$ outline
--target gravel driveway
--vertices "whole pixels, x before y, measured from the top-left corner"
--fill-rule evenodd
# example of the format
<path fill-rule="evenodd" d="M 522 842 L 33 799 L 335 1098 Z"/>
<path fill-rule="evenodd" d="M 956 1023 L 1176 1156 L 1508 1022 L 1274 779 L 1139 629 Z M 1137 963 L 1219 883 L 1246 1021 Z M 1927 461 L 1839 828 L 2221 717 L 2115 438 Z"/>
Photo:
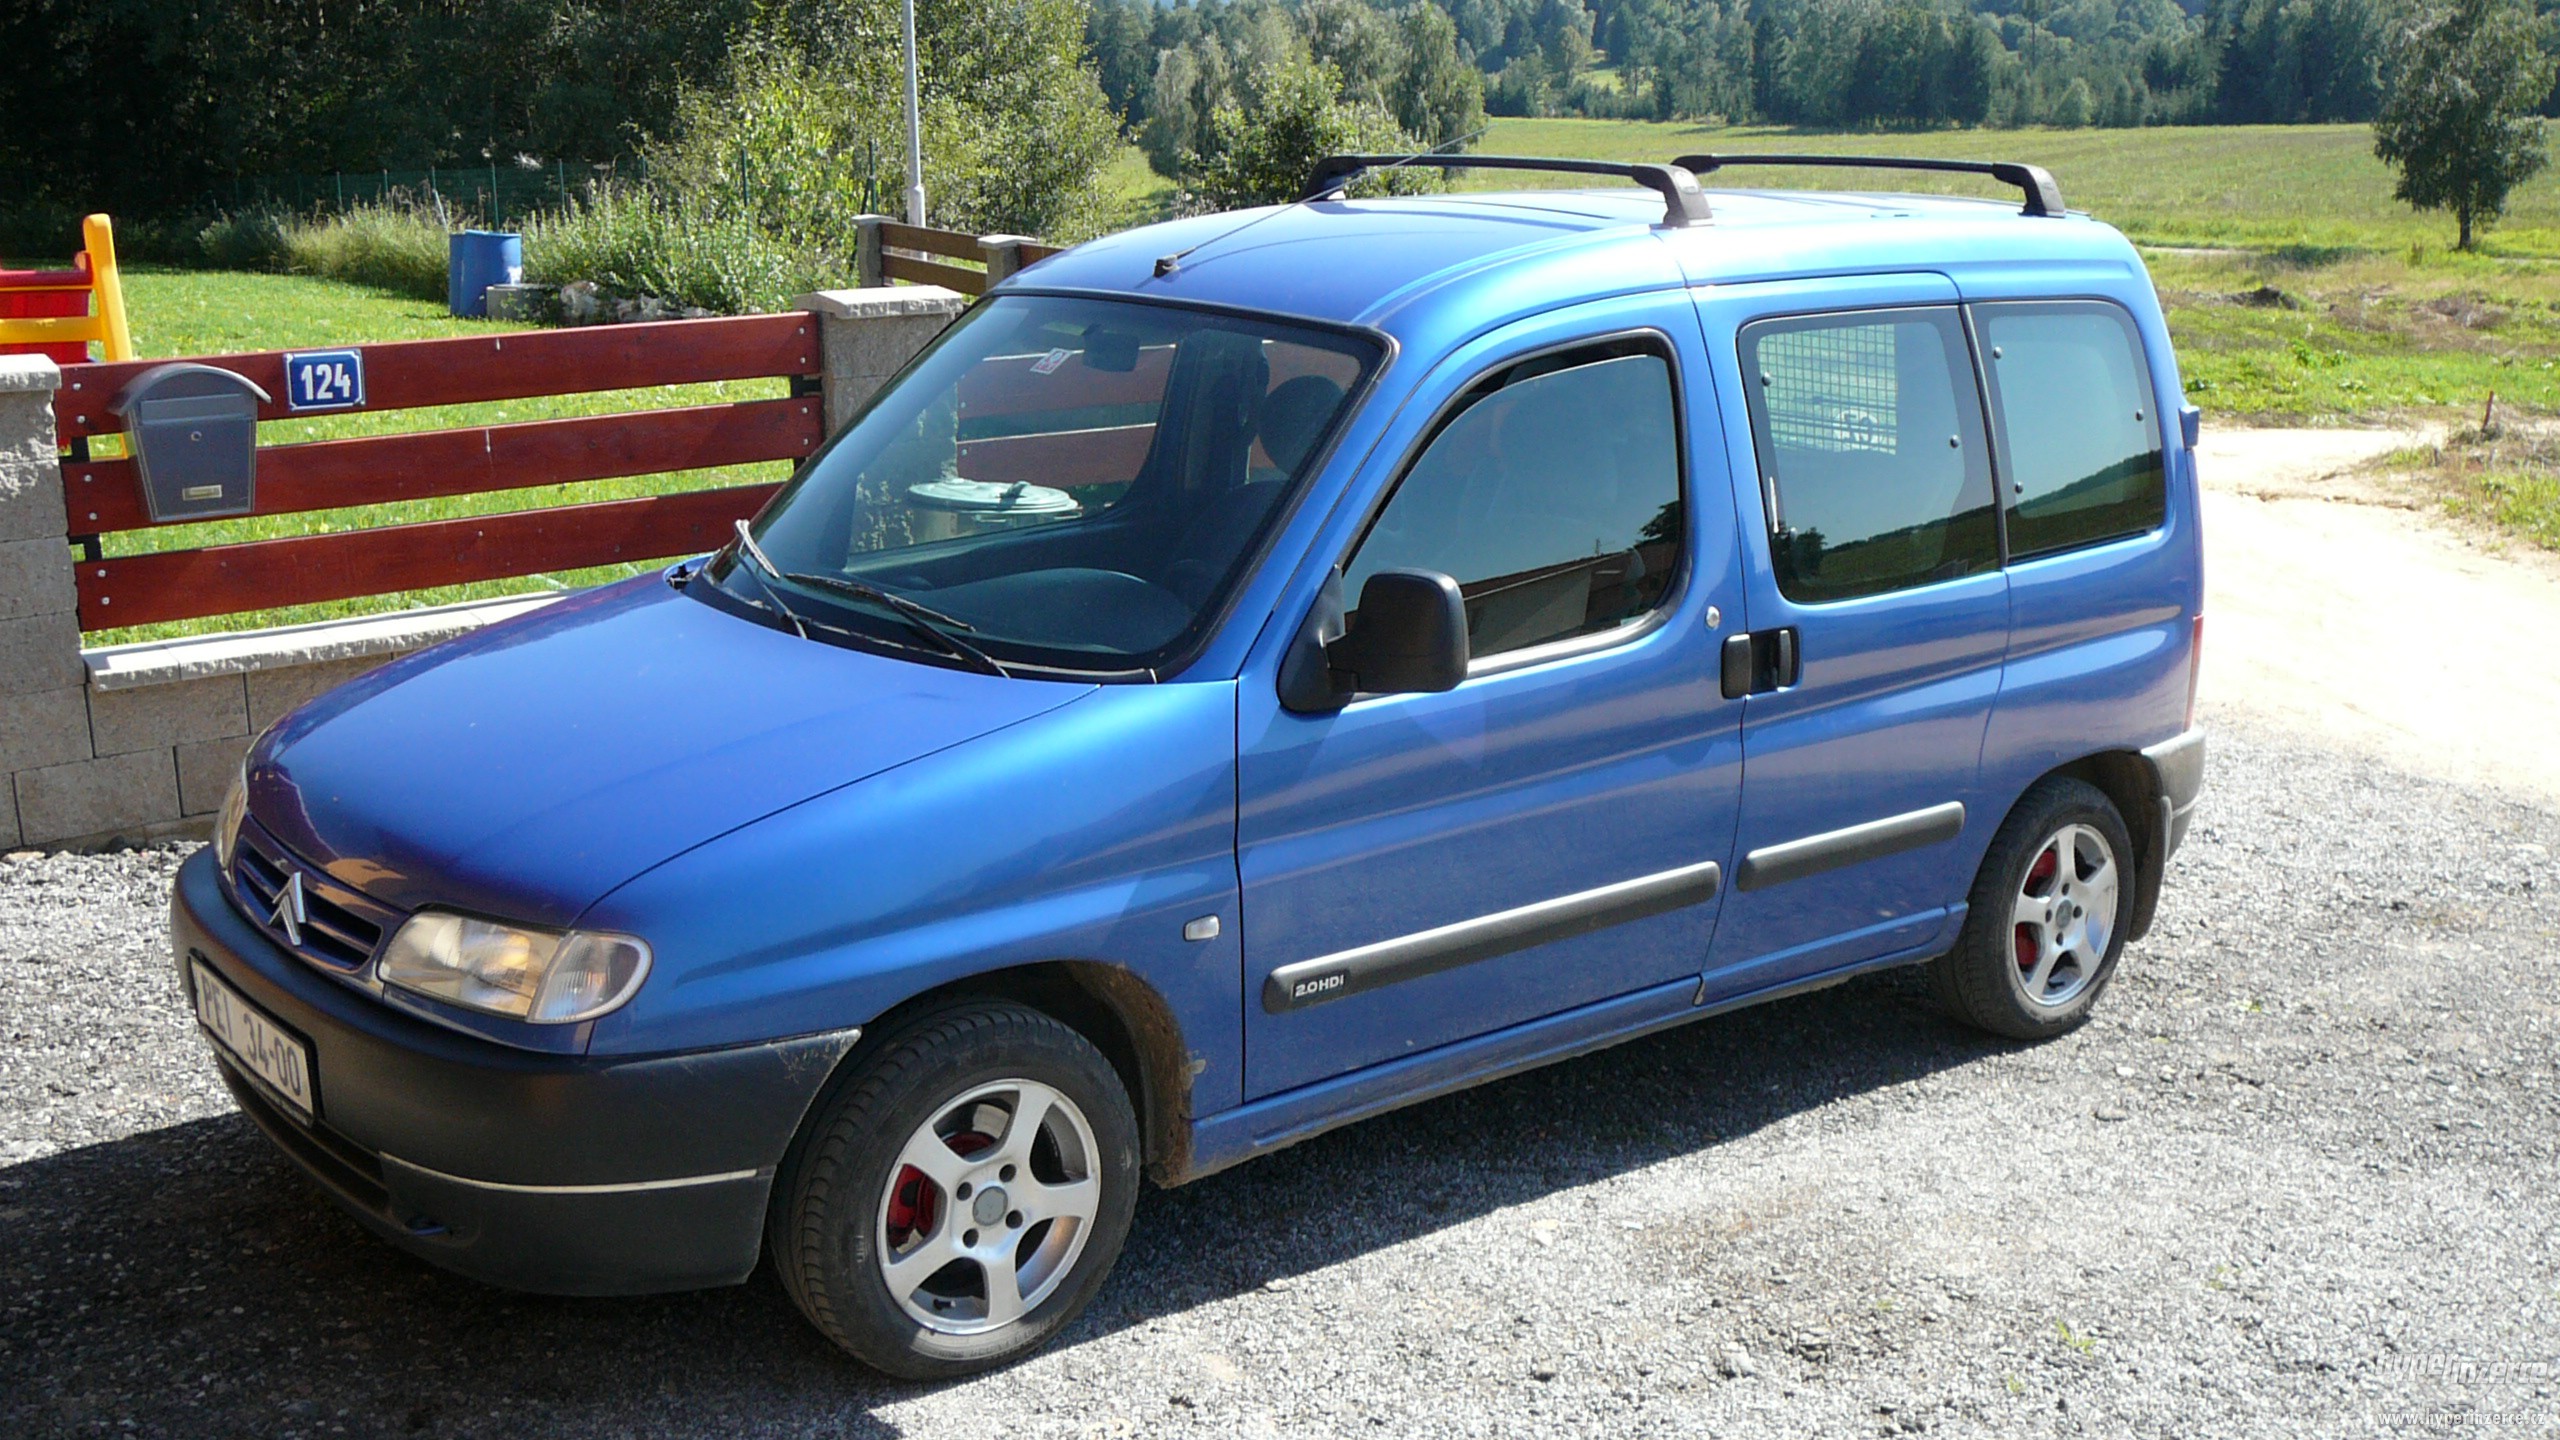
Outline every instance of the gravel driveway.
<path fill-rule="evenodd" d="M 0 861 L 0 1434 L 854 1435 L 1467 1434 L 2560 1434 L 2560 1088 L 2553 1013 L 2560 977 L 2560 816 L 2227 730 L 2217 738 L 2212 787 L 2156 928 L 2084 1031 L 2040 1048 L 1991 1043 L 1932 1017 L 1909 975 L 1889 975 L 1693 1026 L 1353 1128 L 1179 1191 L 1149 1194 L 1119 1274 L 1066 1340 L 1015 1370 L 938 1390 L 884 1384 L 823 1347 L 764 1276 L 738 1290 L 631 1302 L 517 1298 L 442 1275 L 367 1239 L 276 1158 L 220 1090 L 168 976 L 161 920 L 176 851 Z"/>

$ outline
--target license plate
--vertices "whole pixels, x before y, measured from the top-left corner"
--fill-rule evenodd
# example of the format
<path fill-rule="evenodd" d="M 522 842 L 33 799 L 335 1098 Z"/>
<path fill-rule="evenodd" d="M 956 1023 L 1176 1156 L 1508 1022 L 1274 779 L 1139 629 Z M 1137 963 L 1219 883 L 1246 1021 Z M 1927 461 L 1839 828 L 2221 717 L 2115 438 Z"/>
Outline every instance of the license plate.
<path fill-rule="evenodd" d="M 194 984 L 194 1003 L 200 1023 L 226 1053 L 278 1093 L 306 1120 L 313 1118 L 312 1066 L 306 1044 L 280 1027 L 200 961 L 191 961 Z"/>

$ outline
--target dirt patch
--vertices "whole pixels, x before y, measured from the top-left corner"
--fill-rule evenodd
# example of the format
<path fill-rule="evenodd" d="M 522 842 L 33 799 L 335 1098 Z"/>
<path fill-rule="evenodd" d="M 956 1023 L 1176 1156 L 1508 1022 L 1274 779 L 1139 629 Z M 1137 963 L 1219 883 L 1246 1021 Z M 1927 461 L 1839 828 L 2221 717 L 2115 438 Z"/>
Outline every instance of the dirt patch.
<path fill-rule="evenodd" d="M 2478 330 L 2494 328 L 2508 319 L 2511 313 L 2508 308 L 2491 303 L 2476 295 L 2450 294 L 2421 303 L 2420 309 L 2468 329 Z"/>
<path fill-rule="evenodd" d="M 2202 450 L 2208 578 L 2204 695 L 2280 727 L 2429 775 L 2542 800 L 2560 800 L 2560 750 L 2552 734 L 2560 703 L 2560 559 L 2447 521 L 2429 490 L 2374 466 L 2393 451 L 2431 444 L 2432 436 L 2407 431 L 2235 430 L 2209 433 Z"/>

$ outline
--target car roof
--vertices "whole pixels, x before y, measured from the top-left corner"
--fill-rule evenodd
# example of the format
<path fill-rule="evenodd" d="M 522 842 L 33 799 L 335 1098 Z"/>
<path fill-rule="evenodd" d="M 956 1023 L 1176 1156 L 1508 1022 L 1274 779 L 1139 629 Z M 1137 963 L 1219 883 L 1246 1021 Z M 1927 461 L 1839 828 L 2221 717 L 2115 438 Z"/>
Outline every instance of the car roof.
<path fill-rule="evenodd" d="M 1709 190 L 1713 219 L 1682 228 L 1663 225 L 1664 201 L 1651 190 L 1623 187 L 1319 201 L 1206 215 L 1145 226 L 1088 242 L 1029 267 L 1005 287 L 1098 291 L 1288 314 L 1397 332 L 1462 310 L 1489 324 L 1515 314 L 1649 288 L 1839 274 L 1966 268 L 1989 262 L 2089 261 L 2136 264 L 2132 249 L 2113 228 L 2082 215 L 2027 217 L 2013 201 L 1899 194 L 1795 190 Z"/>

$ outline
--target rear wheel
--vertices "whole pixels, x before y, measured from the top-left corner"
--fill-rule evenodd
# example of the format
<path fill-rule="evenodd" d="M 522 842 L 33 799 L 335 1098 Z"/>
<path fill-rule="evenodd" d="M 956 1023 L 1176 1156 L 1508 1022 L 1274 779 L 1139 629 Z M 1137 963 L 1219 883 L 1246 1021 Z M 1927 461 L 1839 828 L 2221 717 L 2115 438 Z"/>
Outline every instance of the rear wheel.
<path fill-rule="evenodd" d="M 903 1026 L 839 1086 L 810 1127 L 778 1184 L 770 1248 L 786 1288 L 818 1329 L 862 1361 L 903 1379 L 944 1379 L 1006 1363 L 1039 1346 L 1084 1308 L 1118 1255 L 1133 1210 L 1138 1171 L 1135 1118 L 1119 1076 L 1089 1041 L 1051 1016 L 1010 1004 L 983 1001 L 934 1012 Z"/>
<path fill-rule="evenodd" d="M 2080 780 L 2056 778 L 2042 782 L 2021 801 L 1995 838 L 1972 890 L 1966 924 L 1955 950 L 1930 966 L 1933 990 L 1953 1017 L 2009 1038 L 2042 1040 L 2082 1024 L 2114 970 L 2133 911 L 2132 845 L 2123 819 L 2105 793 Z"/>

